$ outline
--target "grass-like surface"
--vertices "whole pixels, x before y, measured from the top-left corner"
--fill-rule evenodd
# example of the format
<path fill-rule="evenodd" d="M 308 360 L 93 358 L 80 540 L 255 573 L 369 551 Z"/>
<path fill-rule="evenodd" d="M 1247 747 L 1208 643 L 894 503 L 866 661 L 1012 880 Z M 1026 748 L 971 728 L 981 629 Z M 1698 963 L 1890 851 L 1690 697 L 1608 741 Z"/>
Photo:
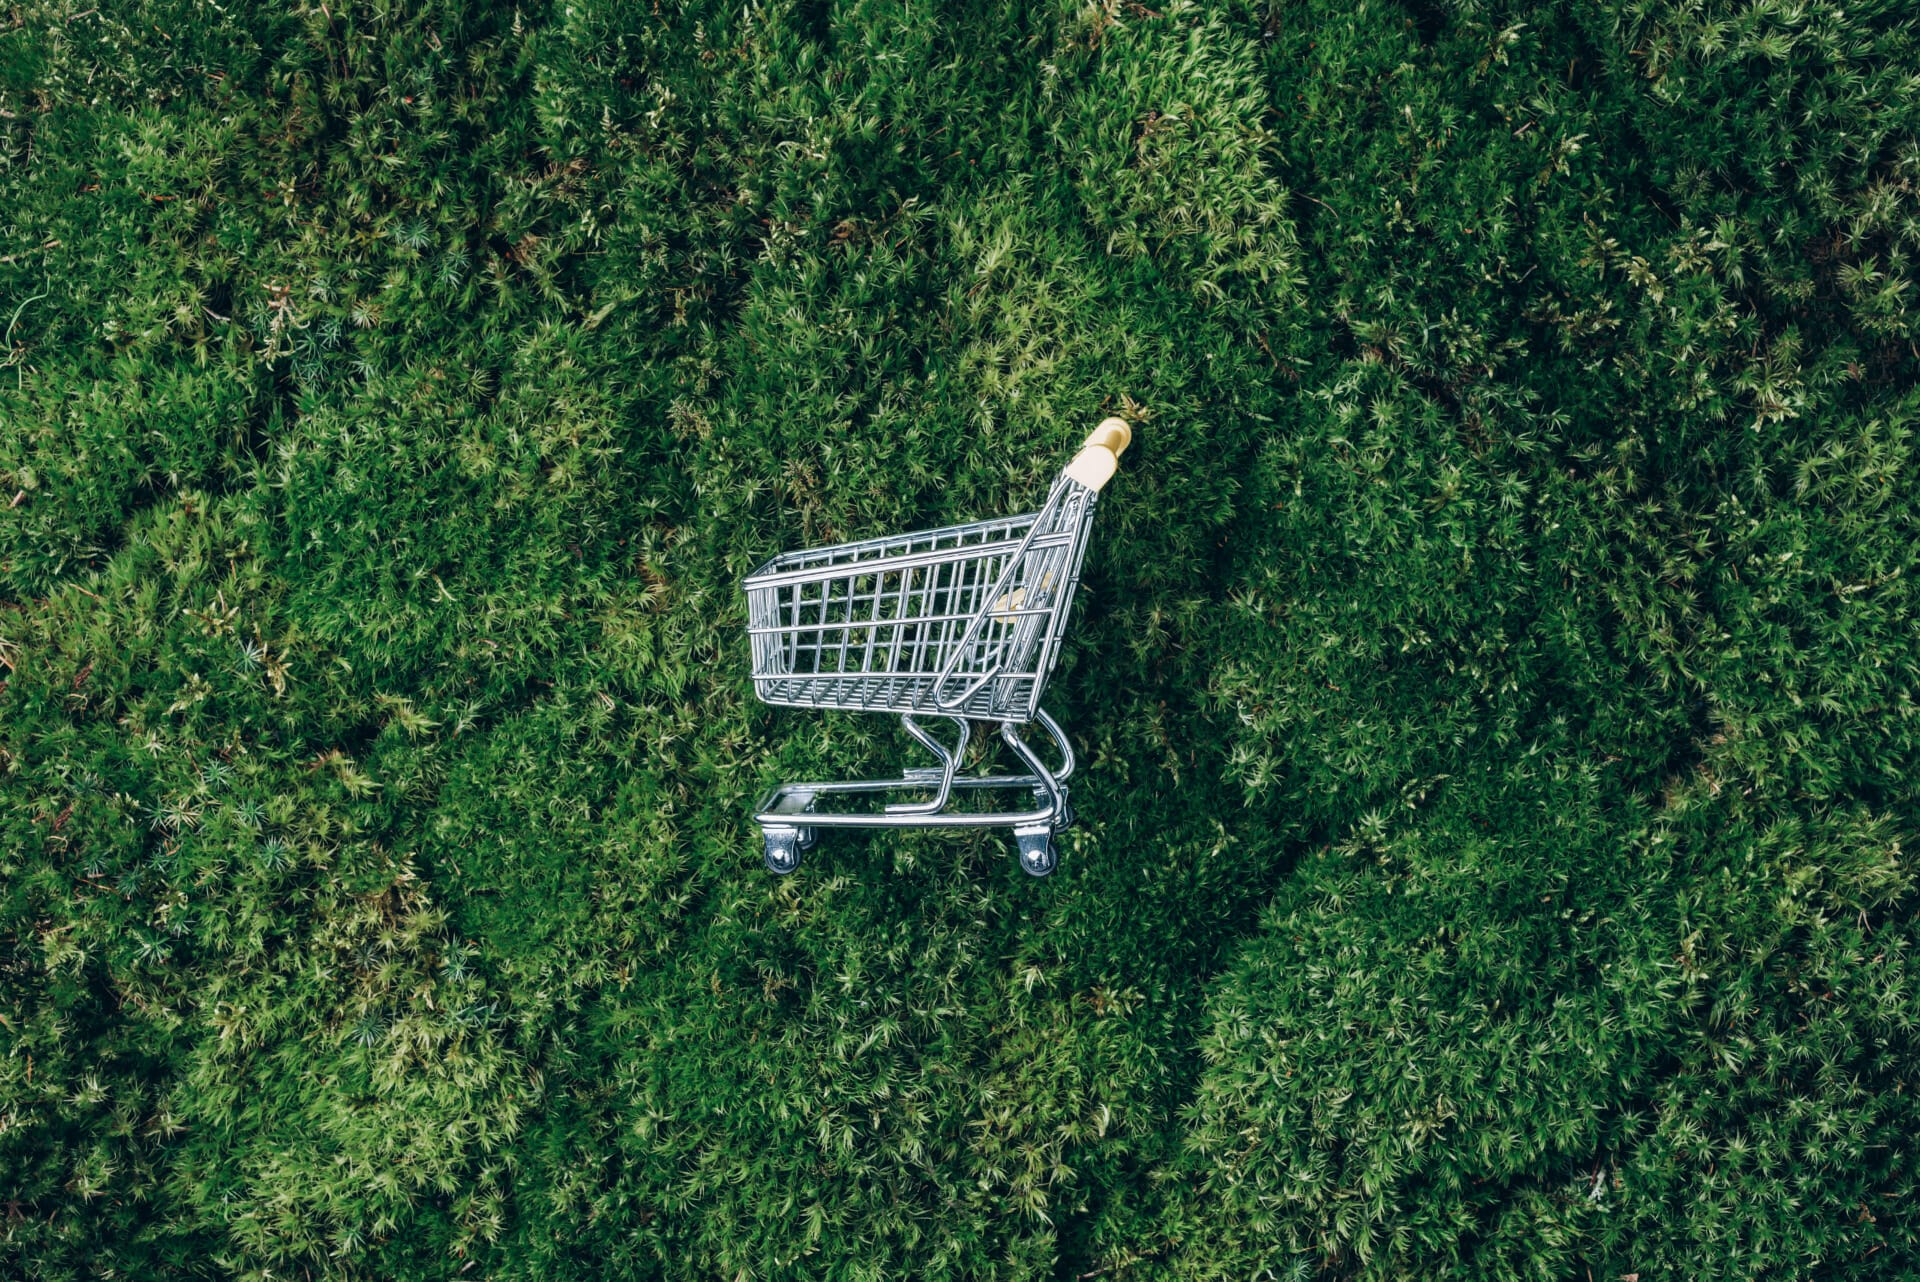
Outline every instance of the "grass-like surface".
<path fill-rule="evenodd" d="M 223 4 L 58 2 L 0 13 L 0 1274 L 38 1278 L 1895 1278 L 1920 1273 L 1920 994 L 1915 987 L 1920 547 L 1920 38 L 1907 0 L 1600 0 L 1574 5 L 1366 0 L 941 5 L 916 1 Z M 745 809 L 771 780 L 885 772 L 910 748 L 883 719 L 769 712 L 750 696 L 739 577 L 777 549 L 1026 509 L 1091 424 L 1114 411 L 1139 431 L 1104 506 L 1052 704 L 1086 762 L 1059 874 L 1026 879 L 1002 834 L 829 835 L 795 878 L 768 877 Z"/>

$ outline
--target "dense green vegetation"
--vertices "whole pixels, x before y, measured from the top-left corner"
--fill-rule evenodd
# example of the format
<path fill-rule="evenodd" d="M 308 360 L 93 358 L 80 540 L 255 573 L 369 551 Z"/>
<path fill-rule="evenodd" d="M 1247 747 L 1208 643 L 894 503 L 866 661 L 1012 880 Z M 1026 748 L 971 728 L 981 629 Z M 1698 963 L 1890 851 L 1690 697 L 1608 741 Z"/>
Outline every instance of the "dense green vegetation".
<path fill-rule="evenodd" d="M 904 1 L 230 4 L 61 2 L 0 16 L 0 1273 L 33 1278 L 1892 1278 L 1920 1273 L 1920 890 L 1920 550 L 1920 25 L 1904 0 L 1604 0 L 1573 6 L 1419 0 L 931 5 Z M 738 578 L 776 549 L 1030 507 L 1091 422 L 1113 411 L 1139 426 L 1101 519 L 1052 704 L 1087 762 L 1059 874 L 1026 879 L 1002 835 L 831 836 L 792 879 L 766 875 L 746 805 L 770 780 L 884 770 L 909 745 L 879 719 L 769 712 L 750 697 Z"/>

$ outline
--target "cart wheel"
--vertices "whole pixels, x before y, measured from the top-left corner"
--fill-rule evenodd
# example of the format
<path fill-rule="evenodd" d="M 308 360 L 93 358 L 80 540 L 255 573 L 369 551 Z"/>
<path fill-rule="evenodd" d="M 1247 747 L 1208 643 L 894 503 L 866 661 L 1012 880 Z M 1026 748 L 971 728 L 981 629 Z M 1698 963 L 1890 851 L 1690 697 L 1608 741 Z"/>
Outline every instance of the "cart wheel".
<path fill-rule="evenodd" d="M 1044 831 L 1036 833 L 1016 832 L 1020 868 L 1029 875 L 1037 878 L 1046 877 L 1053 873 L 1057 866 L 1058 854 L 1050 832 Z"/>
<path fill-rule="evenodd" d="M 803 850 L 812 845 L 811 830 L 780 829 L 769 829 L 764 831 L 763 861 L 767 869 L 776 875 L 787 875 L 800 867 Z"/>

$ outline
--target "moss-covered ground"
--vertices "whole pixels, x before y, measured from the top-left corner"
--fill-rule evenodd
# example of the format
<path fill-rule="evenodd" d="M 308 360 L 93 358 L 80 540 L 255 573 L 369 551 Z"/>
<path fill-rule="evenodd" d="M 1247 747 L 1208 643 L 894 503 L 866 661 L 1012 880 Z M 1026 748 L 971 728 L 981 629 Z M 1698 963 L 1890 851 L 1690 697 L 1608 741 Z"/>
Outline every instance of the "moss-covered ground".
<path fill-rule="evenodd" d="M 24 2 L 0 19 L 0 1275 L 41 1279 L 1891 1279 L 1920 1275 L 1920 792 L 1920 29 L 1909 0 L 1223 0 L 806 0 Z M 1113 412 L 1138 432 L 1104 504 L 1051 703 L 1085 762 L 1058 874 L 1023 877 L 1004 834 L 830 835 L 791 879 L 769 877 L 746 809 L 772 780 L 885 772 L 912 747 L 884 718 L 769 711 L 751 697 L 740 577 L 775 550 L 1027 509 L 1093 422 Z"/>

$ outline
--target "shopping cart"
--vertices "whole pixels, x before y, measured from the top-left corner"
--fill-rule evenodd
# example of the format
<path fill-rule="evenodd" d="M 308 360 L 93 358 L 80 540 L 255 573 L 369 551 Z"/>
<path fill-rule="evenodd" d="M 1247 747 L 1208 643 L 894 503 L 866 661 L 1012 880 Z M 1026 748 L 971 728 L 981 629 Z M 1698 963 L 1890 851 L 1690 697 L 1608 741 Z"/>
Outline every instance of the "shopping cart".
<path fill-rule="evenodd" d="M 763 831 L 765 865 L 778 875 L 794 871 L 821 828 L 1006 827 L 1014 832 L 1021 867 L 1032 876 L 1047 876 L 1058 863 L 1054 836 L 1074 821 L 1066 784 L 1074 768 L 1073 750 L 1059 724 L 1039 705 L 1076 588 L 1097 497 L 1132 438 L 1126 421 L 1109 417 L 1090 434 L 1036 513 L 781 554 L 745 579 L 755 693 L 773 706 L 896 713 L 910 736 L 936 757 L 939 767 L 910 768 L 898 779 L 780 784 L 759 801 L 753 816 Z M 961 765 L 975 720 L 997 722 L 1000 735 L 1028 773 L 961 775 Z M 1050 769 L 1022 736 L 1021 728 L 1035 722 L 1053 739 L 1060 763 Z M 952 804 L 961 793 L 991 804 L 999 794 L 1019 794 L 1021 808 L 973 808 Z M 950 748 L 915 719 L 938 717 L 954 723 L 956 741 Z M 920 799 L 889 801 L 904 792 Z"/>

